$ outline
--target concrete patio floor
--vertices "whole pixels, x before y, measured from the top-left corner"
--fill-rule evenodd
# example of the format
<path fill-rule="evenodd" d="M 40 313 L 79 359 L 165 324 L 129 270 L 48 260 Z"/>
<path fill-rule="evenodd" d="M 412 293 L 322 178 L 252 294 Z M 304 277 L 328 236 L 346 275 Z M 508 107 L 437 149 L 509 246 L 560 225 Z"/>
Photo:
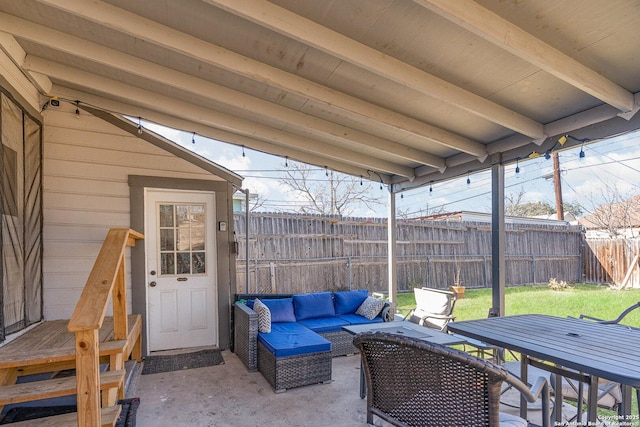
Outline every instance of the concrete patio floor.
<path fill-rule="evenodd" d="M 333 359 L 332 374 L 333 382 L 296 388 L 277 395 L 259 372 L 249 373 L 236 355 L 228 351 L 222 351 L 225 364 L 216 366 L 149 375 L 137 375 L 130 386 L 128 397 L 140 396 L 141 402 L 137 415 L 137 427 L 214 426 L 218 427 L 293 426 L 316 427 L 339 427 L 366 426 L 366 400 L 359 399 L 359 384 L 360 362 L 359 356 L 338 357 Z M 540 411 L 530 411 L 530 421 L 539 424 Z M 517 414 L 517 408 L 503 407 L 504 411 Z M 375 425 L 382 426 L 387 425 L 376 418 Z"/>

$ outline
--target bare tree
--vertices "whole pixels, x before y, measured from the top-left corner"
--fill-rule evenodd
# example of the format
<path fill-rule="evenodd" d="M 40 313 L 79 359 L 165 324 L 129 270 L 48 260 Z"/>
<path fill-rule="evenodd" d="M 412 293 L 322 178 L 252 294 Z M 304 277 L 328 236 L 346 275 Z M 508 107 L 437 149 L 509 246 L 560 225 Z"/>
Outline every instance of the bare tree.
<path fill-rule="evenodd" d="M 626 230 L 630 230 L 633 226 L 637 225 L 638 219 L 636 213 L 640 207 L 640 196 L 636 196 L 632 197 L 628 194 L 623 194 L 615 183 L 611 184 L 605 183 L 604 187 L 599 191 L 600 197 L 594 196 L 593 192 L 588 199 L 593 207 L 584 219 L 585 223 L 588 228 L 595 228 L 604 230 L 612 237 L 624 235 Z"/>
<path fill-rule="evenodd" d="M 368 209 L 385 204 L 380 200 L 382 196 L 375 197 L 372 184 L 359 181 L 350 176 L 332 171 L 327 170 L 324 179 L 318 179 L 312 167 L 303 163 L 289 162 L 286 172 L 286 176 L 279 181 L 288 186 L 299 195 L 307 200 L 308 204 L 299 209 L 304 213 L 312 213 L 326 215 L 335 215 L 348 216 L 353 214 L 357 208 L 364 206 Z"/>
<path fill-rule="evenodd" d="M 442 205 L 435 207 L 430 206 L 427 201 L 424 208 L 421 208 L 417 211 L 409 211 L 409 208 L 403 210 L 399 208 L 397 211 L 397 217 L 404 220 L 409 219 L 416 218 L 420 218 L 444 213 L 446 209 Z"/>

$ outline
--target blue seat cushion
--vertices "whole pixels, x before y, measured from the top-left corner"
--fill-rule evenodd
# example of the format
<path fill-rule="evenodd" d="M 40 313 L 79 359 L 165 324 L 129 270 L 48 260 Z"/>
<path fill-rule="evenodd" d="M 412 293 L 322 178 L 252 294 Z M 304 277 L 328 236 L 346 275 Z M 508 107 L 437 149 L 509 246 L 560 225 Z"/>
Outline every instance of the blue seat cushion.
<path fill-rule="evenodd" d="M 293 302 L 292 298 L 281 298 L 277 299 L 265 299 L 261 300 L 269 309 L 271 313 L 271 323 L 290 322 L 295 322 L 296 320 L 294 310 Z"/>
<path fill-rule="evenodd" d="M 349 322 L 340 318 L 336 316 L 330 317 L 307 319 L 297 322 L 317 333 L 340 331 L 342 328 L 342 326 L 346 326 L 350 324 Z"/>
<path fill-rule="evenodd" d="M 355 313 L 358 308 L 364 301 L 368 296 L 368 290 L 364 289 L 365 290 L 357 290 L 338 292 L 334 293 L 335 310 L 335 314 L 338 315 L 353 313 Z"/>
<path fill-rule="evenodd" d="M 319 352 L 331 351 L 331 342 L 322 337 L 309 329 L 295 322 L 272 323 L 271 333 L 258 332 L 258 340 L 273 354 L 277 357 L 283 357 L 307 354 Z"/>
<path fill-rule="evenodd" d="M 379 323 L 383 322 L 382 316 L 378 316 L 370 320 L 362 316 L 355 314 L 345 314 L 338 317 L 352 325 L 365 324 L 375 323 Z"/>
<path fill-rule="evenodd" d="M 331 292 L 317 292 L 319 293 L 299 294 L 293 296 L 293 301 L 296 320 L 301 320 L 313 318 L 328 317 L 335 316 L 335 312 L 332 294 Z"/>

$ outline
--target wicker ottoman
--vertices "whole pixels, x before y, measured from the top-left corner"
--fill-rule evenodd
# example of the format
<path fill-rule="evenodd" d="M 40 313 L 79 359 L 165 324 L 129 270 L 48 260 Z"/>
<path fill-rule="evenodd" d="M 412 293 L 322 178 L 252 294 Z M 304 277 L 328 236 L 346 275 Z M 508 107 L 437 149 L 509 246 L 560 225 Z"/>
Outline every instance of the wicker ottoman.
<path fill-rule="evenodd" d="M 330 382 L 332 375 L 332 356 L 330 351 L 319 352 L 300 355 L 281 357 L 277 357 L 272 353 L 260 342 L 258 342 L 258 369 L 271 385 L 276 393 L 284 392 L 286 389 L 313 384 Z"/>

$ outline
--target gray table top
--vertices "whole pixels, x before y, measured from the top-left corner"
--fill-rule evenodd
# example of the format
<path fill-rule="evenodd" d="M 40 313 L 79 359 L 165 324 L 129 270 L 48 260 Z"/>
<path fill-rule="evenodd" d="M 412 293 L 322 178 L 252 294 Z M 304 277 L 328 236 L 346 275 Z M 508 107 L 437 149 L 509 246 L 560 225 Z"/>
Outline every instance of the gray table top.
<path fill-rule="evenodd" d="M 358 325 L 343 326 L 343 329 L 352 334 L 382 332 L 421 339 L 426 341 L 444 345 L 465 344 L 464 337 L 452 335 L 424 327 L 408 321 L 392 321 L 388 322 L 378 323 Z"/>
<path fill-rule="evenodd" d="M 622 325 L 606 325 L 574 318 L 565 318 L 535 314 L 498 317 L 449 323 L 448 327 L 450 331 L 498 346 L 514 350 L 518 352 L 592 375 L 636 387 L 640 387 L 640 330 L 628 328 Z"/>

